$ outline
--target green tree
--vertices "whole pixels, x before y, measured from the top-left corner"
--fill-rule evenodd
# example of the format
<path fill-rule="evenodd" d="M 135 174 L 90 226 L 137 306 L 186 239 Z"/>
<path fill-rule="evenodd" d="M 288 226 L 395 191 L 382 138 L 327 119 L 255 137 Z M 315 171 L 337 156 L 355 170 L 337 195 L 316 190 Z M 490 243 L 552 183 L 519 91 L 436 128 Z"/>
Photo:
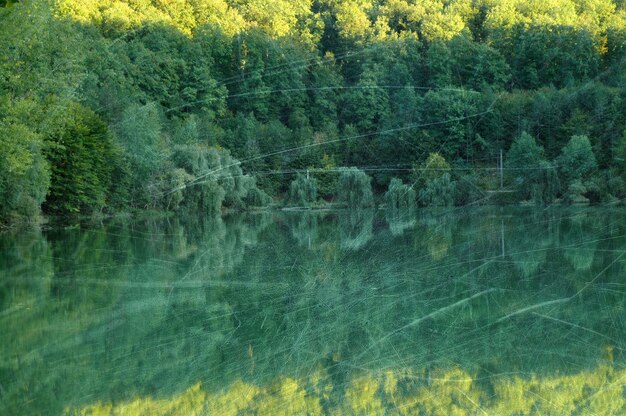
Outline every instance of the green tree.
<path fill-rule="evenodd" d="M 418 189 L 418 200 L 422 206 L 453 206 L 456 190 L 456 185 L 451 176 L 451 167 L 439 153 L 431 153 L 425 162 L 414 168 L 412 174 L 414 182 L 414 186 Z"/>
<path fill-rule="evenodd" d="M 520 136 L 515 139 L 506 156 L 506 161 L 505 166 L 507 170 L 507 175 L 511 180 L 515 188 L 517 193 L 522 200 L 530 199 L 533 195 L 537 193 L 537 188 L 541 189 L 545 186 L 544 181 L 545 176 L 543 171 L 546 166 L 543 147 L 536 143 L 535 139 L 524 131 Z"/>
<path fill-rule="evenodd" d="M 415 208 L 416 195 L 415 192 L 411 186 L 403 184 L 401 180 L 397 178 L 393 178 L 390 182 L 388 189 L 384 196 L 385 201 L 388 209 L 396 210 L 411 209 Z"/>
<path fill-rule="evenodd" d="M 376 131 L 382 121 L 389 116 L 389 97 L 388 93 L 385 89 L 380 87 L 380 82 L 383 72 L 381 67 L 376 65 L 365 69 L 355 87 L 349 90 L 343 94 L 341 116 L 341 120 L 344 125 L 351 124 L 355 126 L 360 133 L 372 133 Z"/>
<path fill-rule="evenodd" d="M 166 145 L 163 135 L 163 124 L 158 106 L 154 102 L 144 105 L 133 104 L 127 107 L 124 111 L 119 122 L 113 127 L 129 161 L 132 180 L 131 185 L 131 204 L 142 206 L 149 204 L 153 206 L 158 205 L 160 180 L 163 172 L 161 168 L 165 164 L 170 152 Z"/>
<path fill-rule="evenodd" d="M 355 167 L 342 169 L 339 176 L 337 192 L 338 201 L 350 208 L 358 208 L 371 207 L 374 203 L 370 177 L 361 170 Z"/>
<path fill-rule="evenodd" d="M 42 152 L 44 147 L 42 137 L 14 117 L 3 114 L 0 118 L 0 224 L 33 221 L 39 217 L 40 207 L 44 200 L 50 186 L 50 170 L 49 165 Z"/>
<path fill-rule="evenodd" d="M 317 185 L 316 180 L 300 173 L 298 173 L 295 179 L 291 182 L 286 198 L 286 204 L 291 206 L 302 207 L 309 207 L 317 201 Z"/>
<path fill-rule="evenodd" d="M 456 190 L 456 183 L 451 179 L 451 175 L 448 173 L 444 173 L 443 175 L 426 183 L 426 186 L 419 191 L 419 201 L 423 206 L 438 207 L 451 207 L 454 203 L 454 198 Z"/>
<path fill-rule="evenodd" d="M 451 167 L 444 157 L 438 153 L 434 152 L 429 154 L 428 158 L 422 163 L 413 167 L 412 174 L 412 180 L 414 185 L 417 189 L 421 189 L 428 183 L 438 179 L 446 173 L 451 173 Z"/>
<path fill-rule="evenodd" d="M 43 207 L 46 212 L 62 214 L 79 213 L 88 213 L 94 210 L 101 210 L 107 207 L 107 200 L 112 188 L 121 184 L 112 184 L 113 172 L 121 163 L 121 155 L 107 126 L 97 114 L 79 104 L 73 104 L 68 107 L 59 127 L 47 139 L 46 157 L 51 167 L 51 182 L 49 192 Z"/>
<path fill-rule="evenodd" d="M 597 168 L 597 162 L 588 136 L 573 136 L 567 144 L 562 150 L 560 155 L 557 160 L 560 173 L 564 183 L 569 184 L 576 180 L 585 181 L 594 173 Z"/>

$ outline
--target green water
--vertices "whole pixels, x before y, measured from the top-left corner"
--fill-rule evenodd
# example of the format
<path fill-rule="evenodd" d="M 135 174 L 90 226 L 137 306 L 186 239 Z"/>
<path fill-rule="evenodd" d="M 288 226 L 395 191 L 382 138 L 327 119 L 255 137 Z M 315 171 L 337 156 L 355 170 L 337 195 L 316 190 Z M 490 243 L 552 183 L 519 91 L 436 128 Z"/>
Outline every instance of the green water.
<path fill-rule="evenodd" d="M 472 210 L 402 212 L 368 211 L 311 213 L 263 213 L 204 220 L 181 218 L 134 222 L 130 220 L 0 235 L 0 415 L 107 414 L 477 414 L 612 414 L 625 412 L 626 349 L 626 217 L 621 210 L 579 208 L 542 210 L 481 208 Z"/>

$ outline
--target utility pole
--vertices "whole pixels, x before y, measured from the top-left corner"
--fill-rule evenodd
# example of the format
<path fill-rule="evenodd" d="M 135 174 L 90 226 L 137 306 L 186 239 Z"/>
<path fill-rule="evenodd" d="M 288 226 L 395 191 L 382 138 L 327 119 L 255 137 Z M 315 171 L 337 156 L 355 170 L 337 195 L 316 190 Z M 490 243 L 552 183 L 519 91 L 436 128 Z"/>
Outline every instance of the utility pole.
<path fill-rule="evenodd" d="M 504 229 L 503 218 L 501 221 L 501 257 L 505 257 L 505 244 L 504 233 Z"/>
<path fill-rule="evenodd" d="M 500 186 L 500 190 L 504 189 L 503 188 L 503 153 L 502 149 L 500 149 L 499 166 Z"/>

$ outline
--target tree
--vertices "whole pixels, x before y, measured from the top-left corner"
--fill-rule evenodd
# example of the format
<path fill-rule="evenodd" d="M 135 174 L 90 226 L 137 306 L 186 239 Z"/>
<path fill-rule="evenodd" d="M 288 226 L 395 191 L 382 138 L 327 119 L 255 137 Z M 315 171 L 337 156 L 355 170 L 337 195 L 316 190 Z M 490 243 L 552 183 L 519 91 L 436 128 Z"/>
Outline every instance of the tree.
<path fill-rule="evenodd" d="M 374 65 L 373 67 L 369 67 L 364 70 L 356 86 L 343 94 L 343 99 L 341 115 L 341 120 L 344 125 L 351 124 L 355 126 L 360 133 L 373 133 L 379 128 L 379 124 L 389 116 L 389 96 L 386 90 L 380 87 L 383 70 L 380 66 Z"/>
<path fill-rule="evenodd" d="M 423 104 L 420 109 L 421 121 L 425 124 L 433 124 L 426 129 L 437 147 L 428 150 L 440 153 L 450 161 L 460 157 L 472 156 L 474 143 L 473 118 L 475 114 L 482 112 L 478 107 L 479 93 L 463 90 L 430 90 L 424 96 Z"/>
<path fill-rule="evenodd" d="M 15 118 L 5 116 L 0 118 L 0 224 L 31 221 L 39 217 L 40 207 L 44 200 L 50 184 L 50 170 L 49 165 L 42 153 L 44 147 L 42 137 Z"/>
<path fill-rule="evenodd" d="M 415 208 L 416 194 L 412 187 L 413 186 L 403 184 L 401 180 L 397 178 L 393 178 L 390 182 L 388 189 L 384 196 L 385 201 L 388 209 L 395 210 L 411 209 Z"/>
<path fill-rule="evenodd" d="M 445 158 L 438 153 L 434 152 L 429 154 L 428 158 L 422 163 L 413 167 L 412 176 L 413 186 L 419 189 L 425 187 L 428 183 L 441 177 L 446 173 L 450 173 L 451 168 Z"/>
<path fill-rule="evenodd" d="M 555 180 L 551 174 L 552 168 L 550 164 L 545 160 L 544 155 L 543 147 L 537 143 L 532 136 L 525 132 L 514 140 L 506 156 L 506 166 L 508 175 L 511 179 L 521 200 L 525 200 L 532 199 L 536 202 L 550 202 L 543 200 L 548 187 L 554 185 L 547 182 Z M 552 198 L 556 195 L 551 195 Z"/>
<path fill-rule="evenodd" d="M 431 153 L 427 159 L 418 167 L 414 167 L 413 173 L 414 185 L 419 189 L 418 196 L 418 200 L 422 206 L 453 206 L 456 189 L 456 185 L 451 176 L 451 167 L 439 153 Z"/>
<path fill-rule="evenodd" d="M 425 65 L 425 70 L 427 78 L 429 82 L 429 86 L 436 88 L 442 88 L 452 86 L 452 68 L 454 61 L 454 59 L 448 46 L 443 41 L 437 41 L 432 43 L 426 52 Z"/>
<path fill-rule="evenodd" d="M 471 41 L 471 40 L 464 36 L 456 36 L 450 43 L 450 52 L 454 59 L 452 63 L 452 73 L 456 75 L 455 80 L 455 85 L 464 86 L 479 91 L 485 89 L 501 90 L 510 79 L 510 68 L 506 61 L 499 51 L 487 45 Z"/>
<path fill-rule="evenodd" d="M 355 167 L 345 168 L 340 172 L 337 193 L 339 202 L 350 208 L 361 208 L 374 206 L 373 195 L 371 185 L 371 178 L 361 170 Z"/>
<path fill-rule="evenodd" d="M 316 180 L 300 173 L 298 173 L 295 179 L 291 183 L 286 198 L 286 204 L 291 206 L 302 207 L 309 207 L 317 201 L 317 185 Z"/>
<path fill-rule="evenodd" d="M 61 214 L 85 213 L 106 208 L 109 194 L 114 186 L 122 185 L 112 183 L 113 172 L 121 163 L 121 155 L 107 126 L 97 114 L 79 104 L 71 104 L 67 109 L 60 126 L 47 140 L 46 156 L 51 168 L 51 180 L 49 192 L 43 207 L 46 212 Z"/>
<path fill-rule="evenodd" d="M 423 206 L 440 207 L 449 207 L 453 205 L 456 188 L 456 183 L 451 179 L 451 175 L 449 173 L 445 173 L 440 177 L 427 182 L 426 186 L 419 191 L 419 201 Z"/>
<path fill-rule="evenodd" d="M 597 163 L 588 137 L 578 135 L 572 137 L 565 147 L 564 146 L 557 161 L 562 179 L 564 183 L 569 184 L 576 180 L 585 181 L 592 175 L 597 168 Z"/>

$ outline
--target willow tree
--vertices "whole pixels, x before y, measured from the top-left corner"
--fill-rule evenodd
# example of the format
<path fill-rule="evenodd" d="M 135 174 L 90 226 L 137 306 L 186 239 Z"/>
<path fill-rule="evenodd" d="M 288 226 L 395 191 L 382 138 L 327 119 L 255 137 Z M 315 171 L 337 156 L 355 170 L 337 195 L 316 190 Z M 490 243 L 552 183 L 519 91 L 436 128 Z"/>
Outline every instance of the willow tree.
<path fill-rule="evenodd" d="M 385 217 L 389 225 L 392 235 L 401 235 L 407 229 L 412 229 L 415 225 L 415 216 L 416 194 L 412 186 L 403 184 L 401 180 L 397 178 L 393 178 L 390 183 L 387 191 L 384 196 L 386 205 Z"/>
<path fill-rule="evenodd" d="M 423 206 L 453 206 L 456 189 L 456 183 L 452 180 L 451 173 L 451 168 L 445 159 L 438 153 L 431 153 L 425 162 L 420 165 L 415 167 L 413 171 L 413 177 L 415 185 L 419 188 L 418 197 L 419 203 Z"/>
<path fill-rule="evenodd" d="M 401 180 L 397 178 L 393 178 L 390 183 L 387 191 L 384 196 L 386 205 L 388 209 L 396 210 L 411 209 L 415 208 L 416 195 L 412 186 L 403 184 Z"/>
<path fill-rule="evenodd" d="M 371 178 L 361 170 L 355 167 L 342 169 L 339 178 L 337 193 L 338 201 L 350 208 L 357 208 L 370 207 L 374 205 L 373 194 L 371 184 Z"/>
<path fill-rule="evenodd" d="M 188 212 L 204 214 L 218 214 L 222 208 L 241 209 L 251 206 L 260 206 L 268 204 L 270 198 L 262 191 L 257 188 L 254 178 L 244 174 L 240 166 L 240 162 L 232 157 L 227 150 L 196 144 L 175 146 L 170 160 L 171 168 L 177 181 L 183 183 L 173 188 L 164 190 L 165 195 L 179 193 L 180 197 L 176 199 L 177 204 L 167 207 L 171 209 L 183 208 Z"/>
<path fill-rule="evenodd" d="M 317 182 L 314 178 L 310 178 L 300 173 L 298 173 L 295 179 L 291 183 L 286 198 L 286 204 L 292 206 L 305 207 L 309 207 L 315 203 L 317 199 Z"/>

